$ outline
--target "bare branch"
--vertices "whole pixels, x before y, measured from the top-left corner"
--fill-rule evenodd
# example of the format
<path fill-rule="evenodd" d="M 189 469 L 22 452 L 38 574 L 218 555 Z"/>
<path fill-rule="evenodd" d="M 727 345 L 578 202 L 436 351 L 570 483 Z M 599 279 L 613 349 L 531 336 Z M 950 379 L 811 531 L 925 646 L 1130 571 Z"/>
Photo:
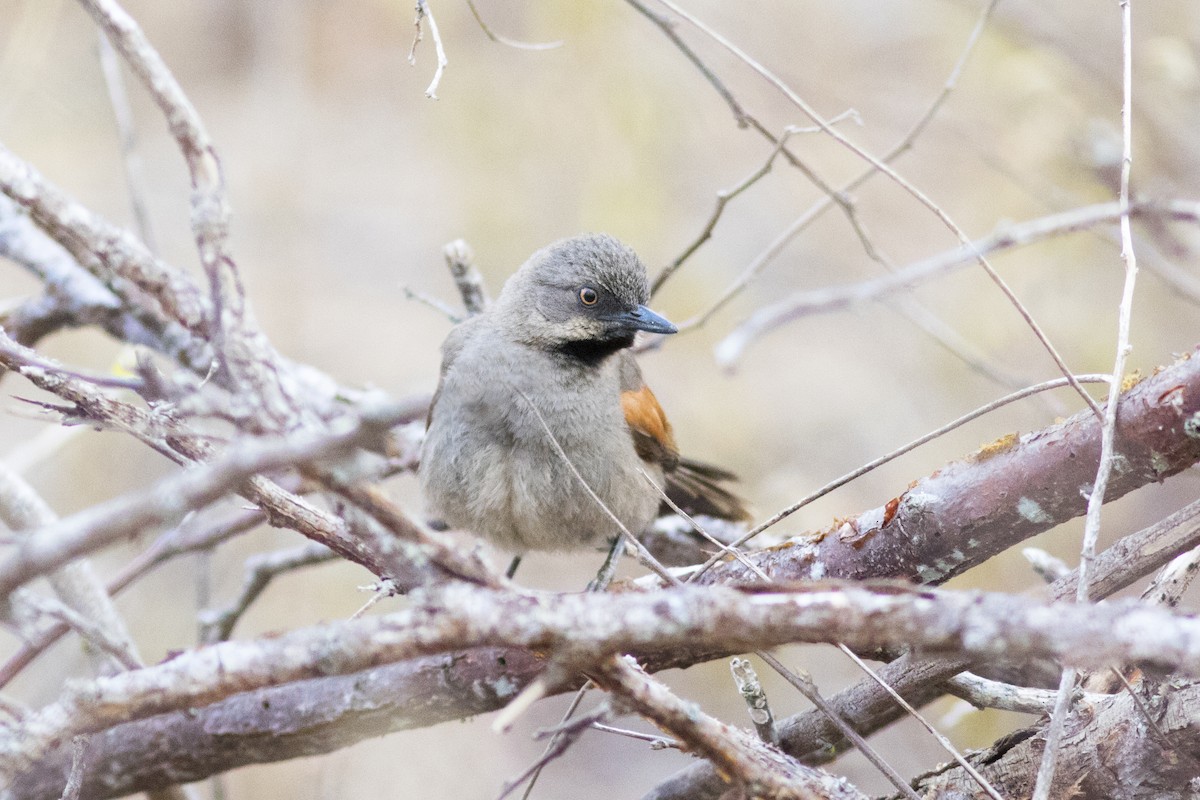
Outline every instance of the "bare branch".
<path fill-rule="evenodd" d="M 1079 703 L 1070 713 L 1067 722 L 1071 735 L 1062 739 L 1055 778 L 1050 790 L 1053 797 L 1077 796 L 1129 800 L 1141 796 L 1139 789 L 1150 786 L 1163 787 L 1164 797 L 1187 798 L 1189 782 L 1195 777 L 1195 762 L 1185 756 L 1200 753 L 1200 727 L 1194 723 L 1200 715 L 1200 685 L 1192 683 L 1169 686 L 1145 699 L 1172 742 L 1168 749 L 1156 736 L 1148 736 L 1136 705 L 1128 694 L 1109 695 L 1095 702 Z M 1034 787 L 1036 771 L 1045 743 L 1045 727 L 1015 731 L 978 755 L 979 768 L 1006 798 L 1030 797 Z M 952 796 L 956 792 L 970 792 L 973 786 L 958 767 L 944 767 L 920 778 L 916 788 L 925 796 Z M 1177 792 L 1164 787 L 1177 787 Z"/>
<path fill-rule="evenodd" d="M 1120 220 L 1122 253 L 1125 263 L 1125 275 L 1119 311 L 1116 351 L 1103 424 L 1099 465 L 1089 494 L 1080 559 L 1077 601 L 1081 603 L 1088 601 L 1087 572 L 1091 566 L 1100 532 L 1101 515 L 1107 487 L 1117 455 L 1115 443 L 1119 396 L 1130 344 L 1133 299 L 1137 270 L 1131 230 L 1129 181 L 1132 158 L 1132 44 L 1130 0 L 1121 0 L 1123 41 L 1123 153 L 1119 201 L 1123 212 Z M 1067 714 L 1075 687 L 1076 674 L 1073 669 L 1065 669 L 1060 680 L 1059 693 L 1046 734 L 1046 741 L 1032 798 L 1036 800 L 1049 800 Z"/>
<path fill-rule="evenodd" d="M 201 622 L 204 633 L 201 638 L 204 642 L 224 641 L 229 638 L 237 622 L 267 587 L 273 579 L 282 574 L 305 567 L 326 562 L 335 559 L 338 555 L 320 543 L 309 542 L 301 547 L 253 556 L 247 560 L 245 567 L 245 577 L 237 598 L 220 611 L 202 612 Z"/>
<path fill-rule="evenodd" d="M 844 720 L 833 706 L 821 696 L 815 683 L 806 672 L 788 669 L 777 659 L 769 653 L 760 652 L 756 654 L 765 661 L 783 677 L 830 720 L 841 732 L 897 789 L 901 794 L 912 800 L 921 800 L 894 768 L 881 758 L 853 728 Z"/>
<path fill-rule="evenodd" d="M 71 559 L 150 526 L 168 523 L 192 509 L 207 505 L 239 487 L 253 475 L 315 459 L 326 458 L 348 452 L 356 446 L 382 435 L 388 423 L 395 420 L 395 410 L 375 409 L 380 413 L 356 419 L 349 418 L 331 423 L 328 432 L 296 435 L 280 440 L 252 442 L 236 446 L 207 466 L 186 471 L 163 481 L 151 489 L 107 502 L 40 530 L 23 542 L 14 554 L 0 564 L 0 595 L 5 595 L 37 576 L 60 566 Z M 0 355 L 1 359 L 13 351 L 9 346 Z"/>
<path fill-rule="evenodd" d="M 99 59 L 116 125 L 134 222 L 138 235 L 152 253 L 158 251 L 145 199 L 147 195 L 142 162 L 137 150 L 137 142 L 132 109 L 130 104 L 117 55 L 109 39 L 102 31 L 99 35 Z"/>
<path fill-rule="evenodd" d="M 747 346 L 764 333 L 782 324 L 807 315 L 845 309 L 859 303 L 876 300 L 970 264 L 977 255 L 1030 244 L 1068 233 L 1082 231 L 1103 223 L 1119 221 L 1125 212 L 1118 202 L 1083 207 L 1005 227 L 984 238 L 919 262 L 894 273 L 849 286 L 801 292 L 758 311 L 719 344 L 716 351 L 717 361 L 726 366 L 733 365 Z M 1135 203 L 1127 209 L 1130 215 L 1155 217 L 1196 223 L 1200 221 L 1200 203 L 1189 201 L 1169 201 L 1164 203 Z"/>
<path fill-rule="evenodd" d="M 465 240 L 457 239 L 447 244 L 443 249 L 444 258 L 458 289 L 468 316 L 473 316 L 486 310 L 490 302 L 485 283 L 474 262 L 475 258 L 473 250 Z"/>
<path fill-rule="evenodd" d="M 912 484 L 904 493 L 880 507 L 839 522 L 823 532 L 791 539 L 784 545 L 747 555 L 760 569 L 780 581 L 830 577 L 848 578 L 887 575 L 929 583 L 941 582 L 980 563 L 1008 547 L 1086 511 L 1086 503 L 1077 488 L 1092 483 L 1099 458 L 1101 425 L 1088 410 L 1057 424 L 1021 437 L 1007 438 Z M 1121 395 L 1117 437 L 1121 443 L 1122 469 L 1113 475 L 1107 495 L 1109 501 L 1148 483 L 1159 482 L 1200 460 L 1200 441 L 1193 437 L 1192 415 L 1200 411 L 1200 359 L 1192 358 L 1163 369 Z M 695 580 L 703 582 L 755 582 L 754 574 L 737 563 L 726 561 Z"/>
<path fill-rule="evenodd" d="M 951 652 L 1016 660 L 1046 656 L 1080 668 L 1136 663 L 1200 677 L 1200 622 L 1127 600 L 1102 605 L 1046 604 L 1006 595 L 939 592 L 876 592 L 844 584 L 831 589 L 819 585 L 810 591 L 748 594 L 723 587 L 682 587 L 650 593 L 605 594 L 591 593 L 534 598 L 462 584 L 449 584 L 410 610 L 289 632 L 264 640 L 220 643 L 155 666 L 71 687 L 59 701 L 25 718 L 7 742 L 0 740 L 0 771 L 18 772 L 63 738 L 180 708 L 205 705 L 234 693 L 334 672 L 343 674 L 394 661 L 474 646 L 520 646 L 552 651 L 561 662 L 585 670 L 617 651 L 654 655 L 682 649 L 736 652 L 799 641 L 840 642 L 857 649 L 912 646 L 927 652 Z"/>
<path fill-rule="evenodd" d="M 684 742 L 689 749 L 708 759 L 739 786 L 752 787 L 754 796 L 772 800 L 791 798 L 810 800 L 866 800 L 864 796 L 844 780 L 801 765 L 774 748 L 766 745 L 742 729 L 729 726 L 698 710 L 694 704 L 682 701 L 640 669 L 615 656 L 594 672 L 594 681 L 617 696 L 621 704 L 629 706 Z"/>
<path fill-rule="evenodd" d="M 467 0 L 467 4 L 481 29 L 491 41 L 518 49 L 540 51 L 558 48 L 563 44 L 562 40 L 549 42 L 525 42 L 512 39 L 493 32 L 481 16 L 473 0 Z"/>
<path fill-rule="evenodd" d="M 965 233 L 942 208 L 892 168 L 885 159 L 879 159 L 838 131 L 788 85 L 727 39 L 670 0 L 658 0 L 685 19 L 734 55 L 776 88 L 828 135 L 840 144 L 871 165 L 873 169 L 885 175 L 935 215 L 958 239 L 965 247 L 971 243 Z M 1073 379 L 1073 374 L 1041 328 L 1004 280 L 981 253 L 974 253 L 973 257 L 1014 307 L 1075 390 L 1099 417 L 1100 413 L 1098 405 Z"/>
<path fill-rule="evenodd" d="M 736 686 L 747 706 L 750 718 L 760 739 L 769 744 L 778 744 L 778 734 L 775 728 L 774 719 L 766 694 L 751 663 L 747 659 L 736 657 L 730 660 L 730 669 Z"/>

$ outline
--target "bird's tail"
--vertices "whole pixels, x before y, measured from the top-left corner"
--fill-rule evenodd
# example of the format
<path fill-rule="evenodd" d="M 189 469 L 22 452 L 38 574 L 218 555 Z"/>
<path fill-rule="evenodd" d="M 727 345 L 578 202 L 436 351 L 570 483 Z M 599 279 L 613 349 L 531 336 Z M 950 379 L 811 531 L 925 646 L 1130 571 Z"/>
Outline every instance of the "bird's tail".
<path fill-rule="evenodd" d="M 676 468 L 665 475 L 666 495 L 688 515 L 703 515 L 731 521 L 741 521 L 749 519 L 750 515 L 742 499 L 723 485 L 736 480 L 736 476 L 729 471 L 704 463 L 681 457 Z M 659 514 L 668 514 L 674 511 L 664 502 Z"/>

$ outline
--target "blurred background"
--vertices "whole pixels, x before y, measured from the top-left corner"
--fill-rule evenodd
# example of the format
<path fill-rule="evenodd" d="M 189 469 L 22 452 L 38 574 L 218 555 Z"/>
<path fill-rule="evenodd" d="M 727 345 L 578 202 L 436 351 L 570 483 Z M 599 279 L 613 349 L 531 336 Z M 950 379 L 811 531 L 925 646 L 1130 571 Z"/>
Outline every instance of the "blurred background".
<path fill-rule="evenodd" d="M 428 23 L 412 66 L 413 7 L 403 2 L 288 0 L 128 0 L 125 8 L 140 21 L 203 117 L 223 159 L 233 210 L 233 249 L 259 320 L 280 351 L 352 386 L 378 386 L 396 395 L 433 391 L 447 318 L 405 297 L 405 287 L 458 303 L 440 251 L 449 240 L 466 238 L 493 293 L 533 249 L 580 231 L 608 231 L 636 247 L 654 274 L 699 236 L 721 191 L 762 166 L 773 148 L 753 131 L 738 128 L 727 105 L 663 34 L 629 4 L 477 0 L 478 11 L 496 33 L 522 41 L 563 43 L 537 52 L 491 42 L 462 1 L 430 0 L 449 60 L 434 101 L 424 95 L 437 63 Z M 765 336 L 727 373 L 715 365 L 712 347 L 755 310 L 796 290 L 855 282 L 883 274 L 840 212 L 830 211 L 787 245 L 746 290 L 707 322 L 641 359 L 687 454 L 729 466 L 761 519 L 844 473 L 1010 390 L 963 363 L 886 302 L 802 320 Z M 1120 19 L 1117 4 L 1002 2 L 944 107 L 895 167 L 975 238 L 1015 221 L 1115 198 L 1120 154 Z M 984 6 L 975 0 L 743 3 L 685 0 L 688 8 L 772 70 L 827 118 L 854 108 L 862 123 L 840 122 L 841 130 L 878 156 L 889 150 L 937 98 Z M 116 222 L 133 224 L 113 116 L 98 62 L 96 29 L 83 10 L 68 0 L 0 0 L 0 141 L 82 202 Z M 239 770 L 223 778 L 227 798 L 492 797 L 543 750 L 530 733 L 559 721 L 566 700 L 541 702 L 507 737 L 491 733 L 488 718 L 392 735 L 325 756 Z M 1135 186 L 1142 195 L 1195 197 L 1200 180 L 1200 6 L 1189 0 L 1160 0 L 1135 7 Z M 993 260 L 1077 373 L 1111 370 L 1123 267 L 1112 227 L 998 255 Z M 655 297 L 655 309 L 679 321 L 706 310 L 784 228 L 823 196 L 796 170 L 779 161 L 769 175 L 728 206 L 711 239 Z M 174 561 L 118 601 L 150 661 L 195 643 L 196 591 L 209 591 L 218 605 L 238 591 L 247 554 L 298 544 L 293 533 L 262 529 L 202 558 Z M 1131 367 L 1146 373 L 1200 342 L 1195 230 L 1141 228 Z M 1082 407 L 1078 397 L 1062 392 L 1008 407 L 914 452 L 799 512 L 778 527 L 789 536 L 883 503 L 914 480 L 1004 434 L 1037 429 Z M 976 267 L 917 289 L 913 295 L 999 369 L 1031 384 L 1058 374 L 1015 311 Z M 142 485 L 172 469 L 164 460 L 117 434 L 88 431 L 28 469 L 28 476 L 62 515 Z M 690 759 L 628 739 L 592 733 L 546 770 L 533 797 L 634 798 Z M 128 75 L 156 245 L 167 262 L 195 272 L 185 167 L 156 108 Z M 274 584 L 235 631 L 241 637 L 345 617 L 363 603 L 367 572 L 335 563 L 295 573 Z M 877 176 L 853 193 L 862 222 L 880 250 L 899 265 L 955 247 L 955 236 L 897 185 Z M 810 121 L 742 63 L 682 22 L 677 29 L 752 113 L 772 132 Z M 1195 498 L 1200 485 L 1190 472 L 1106 507 L 1106 541 L 1141 527 Z M 729 722 L 747 723 L 724 661 L 664 676 L 675 689 Z M 53 699 L 63 679 L 87 669 L 78 642 L 61 642 L 9 689 L 34 705 Z M 961 747 L 982 747 L 1023 720 L 942 701 L 929 714 Z M 0 457 L 11 457 L 52 426 L 12 399 L 30 388 L 10 375 L 1 388 Z M 865 165 L 826 136 L 802 133 L 791 140 L 793 151 L 832 185 L 841 186 Z M 902 724 L 873 740 L 903 775 L 946 759 L 918 726 Z M 107 371 L 120 348 L 95 331 L 75 331 L 43 342 L 43 352 L 82 368 Z M 577 590 L 596 569 L 597 557 L 532 556 L 519 577 L 530 586 Z M 860 677 L 831 647 L 785 649 L 785 662 L 811 671 L 826 695 Z M 1015 590 L 1039 581 L 1014 551 L 954 583 Z M 5 261 L 0 264 L 0 303 L 16 302 L 38 289 L 34 280 Z M 1074 563 L 1082 524 L 1067 524 L 1034 542 Z M 887 785 L 853 753 L 832 767 L 869 793 Z M 759 665 L 778 717 L 807 705 Z M 97 559 L 107 575 L 146 544 L 134 542 Z M 414 478 L 402 475 L 391 488 L 411 508 L 419 506 Z M 6 633 L 0 656 L 16 646 Z"/>

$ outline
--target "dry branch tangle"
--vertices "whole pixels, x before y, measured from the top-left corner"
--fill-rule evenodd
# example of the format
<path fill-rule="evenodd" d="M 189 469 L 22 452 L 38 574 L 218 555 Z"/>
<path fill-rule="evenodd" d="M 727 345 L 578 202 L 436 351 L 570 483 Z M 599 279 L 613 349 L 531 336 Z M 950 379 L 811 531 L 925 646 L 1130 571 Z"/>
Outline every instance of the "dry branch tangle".
<path fill-rule="evenodd" d="M 648 593 L 535 596 L 452 584 L 408 611 L 298 630 L 270 639 L 225 643 L 184 654 L 157 666 L 71 686 L 59 701 L 30 715 L 0 738 L 0 774 L 13 778 L 49 749 L 80 733 L 99 731 L 125 721 L 208 704 L 237 693 L 307 678 L 354 672 L 385 663 L 477 646 L 515 646 L 550 652 L 564 665 L 583 670 L 620 651 L 657 656 L 692 648 L 734 653 L 791 642 L 843 642 L 856 648 L 913 646 L 930 650 L 1019 659 L 1045 655 L 1082 668 L 1139 662 L 1200 677 L 1200 622 L 1128 601 L 1097 606 L 1051 605 L 1002 594 L 891 591 L 881 593 L 851 586 L 787 593 L 748 593 L 724 587 L 687 587 Z"/>

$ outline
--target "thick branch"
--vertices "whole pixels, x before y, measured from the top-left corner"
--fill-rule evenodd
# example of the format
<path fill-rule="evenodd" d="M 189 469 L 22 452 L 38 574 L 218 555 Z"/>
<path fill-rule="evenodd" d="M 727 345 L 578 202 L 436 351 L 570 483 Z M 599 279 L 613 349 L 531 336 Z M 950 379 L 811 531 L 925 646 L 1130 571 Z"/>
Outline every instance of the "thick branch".
<path fill-rule="evenodd" d="M 928 651 L 1014 659 L 1049 657 L 1084 669 L 1137 662 L 1200 677 L 1200 622 L 1130 601 L 1102 605 L 1046 604 L 1001 594 L 890 591 L 884 594 L 850 586 L 805 592 L 749 594 L 724 587 L 686 587 L 643 594 L 529 596 L 456 584 L 441 589 L 433 600 L 394 614 L 303 629 L 263 640 L 225 643 L 182 655 L 158 666 L 74 686 L 57 702 L 25 718 L 0 745 L 0 768 L 12 775 L 70 736 L 102 730 L 121 722 L 214 702 L 235 693 L 321 675 L 353 672 L 389 662 L 476 646 L 515 646 L 550 652 L 562 663 L 582 670 L 621 650 L 661 657 L 689 649 L 740 652 L 794 642 L 842 642 L 858 650 L 911 646 Z"/>
<path fill-rule="evenodd" d="M 941 468 L 886 504 L 816 534 L 791 539 L 787 544 L 749 555 L 756 566 L 778 581 L 824 578 L 900 577 L 931 585 L 946 581 L 1009 547 L 1086 512 L 1086 499 L 1079 489 L 1093 482 L 1100 451 L 1101 424 L 1088 409 L 1064 421 Z M 1189 358 L 1166 368 L 1121 395 L 1116 436 L 1117 464 L 1106 497 L 1112 501 L 1135 489 L 1171 476 L 1200 461 L 1200 358 Z M 737 561 L 725 561 L 697 579 L 705 583 L 757 582 L 756 573 Z"/>
<path fill-rule="evenodd" d="M 1142 699 L 1167 741 L 1148 729 L 1144 715 L 1128 692 L 1107 696 L 1101 703 L 1078 703 L 1067 718 L 1050 796 L 1128 800 L 1148 798 L 1190 798 L 1189 782 L 1195 778 L 1200 751 L 1200 683 L 1176 684 L 1160 684 L 1156 693 Z M 1044 742 L 1045 726 L 1041 726 L 1011 733 L 977 756 L 976 765 L 1006 798 L 1030 797 L 1034 784 Z M 943 768 L 919 779 L 917 787 L 924 796 L 954 796 L 955 792 L 971 793 L 972 784 L 959 767 Z"/>

